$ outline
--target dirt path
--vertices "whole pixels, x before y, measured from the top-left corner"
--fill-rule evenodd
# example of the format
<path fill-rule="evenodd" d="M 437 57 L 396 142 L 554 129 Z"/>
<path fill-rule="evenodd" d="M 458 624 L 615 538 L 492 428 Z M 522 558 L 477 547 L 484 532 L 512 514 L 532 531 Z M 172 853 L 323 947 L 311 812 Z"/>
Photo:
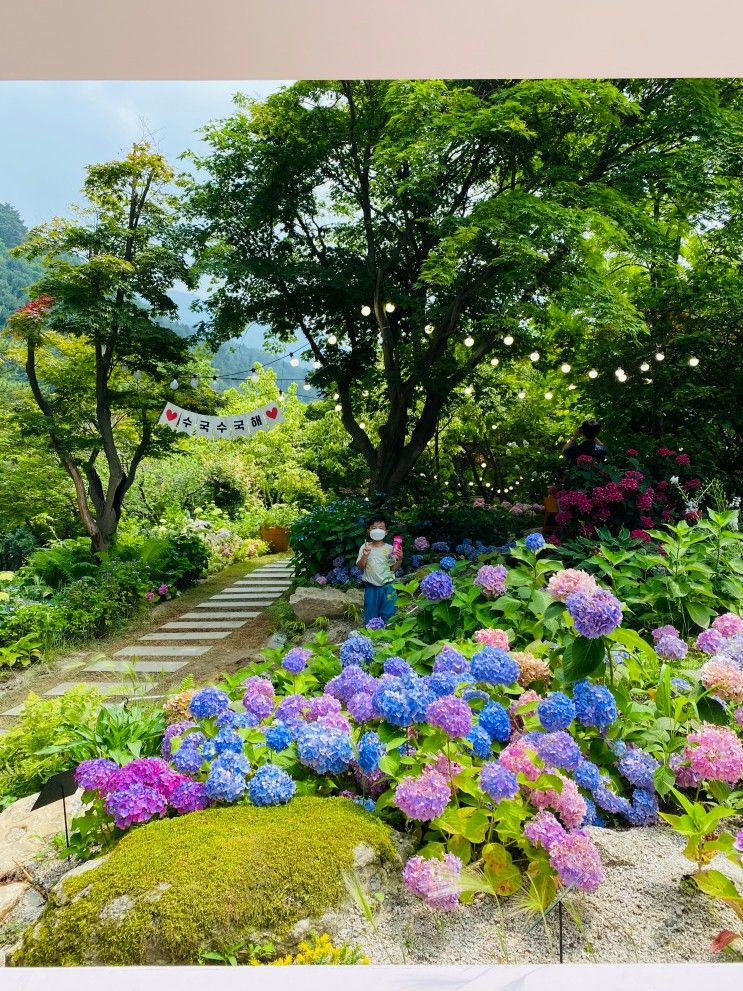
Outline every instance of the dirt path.
<path fill-rule="evenodd" d="M 62 653 L 54 659 L 11 674 L 0 684 L 0 730 L 9 729 L 16 723 L 15 711 L 31 691 L 39 695 L 61 694 L 59 689 L 70 683 L 97 683 L 114 698 L 130 697 L 140 692 L 155 697 L 170 691 L 190 675 L 197 686 L 215 680 L 222 672 L 231 673 L 243 666 L 266 642 L 274 630 L 274 623 L 267 609 L 276 599 L 287 596 L 289 555 L 271 555 L 234 565 L 195 586 L 177 598 L 162 603 L 136 617 L 125 630 L 89 646 Z M 100 662 L 118 667 L 118 672 L 84 670 Z M 114 655 L 129 650 L 131 658 Z M 135 666 L 146 670 L 134 672 Z M 184 649 L 195 653 L 181 654 Z"/>

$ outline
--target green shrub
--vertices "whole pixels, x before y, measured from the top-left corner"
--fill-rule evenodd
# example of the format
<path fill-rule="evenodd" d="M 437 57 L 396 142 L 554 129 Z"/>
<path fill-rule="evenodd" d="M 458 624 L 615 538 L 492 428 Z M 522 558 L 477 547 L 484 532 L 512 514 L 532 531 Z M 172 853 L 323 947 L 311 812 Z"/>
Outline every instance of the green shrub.
<path fill-rule="evenodd" d="M 89 538 L 81 537 L 58 542 L 49 547 L 40 549 L 32 553 L 21 572 L 20 577 L 29 580 L 38 579 L 50 588 L 57 589 L 75 580 L 95 574 L 97 567 L 97 563 L 93 555 Z"/>

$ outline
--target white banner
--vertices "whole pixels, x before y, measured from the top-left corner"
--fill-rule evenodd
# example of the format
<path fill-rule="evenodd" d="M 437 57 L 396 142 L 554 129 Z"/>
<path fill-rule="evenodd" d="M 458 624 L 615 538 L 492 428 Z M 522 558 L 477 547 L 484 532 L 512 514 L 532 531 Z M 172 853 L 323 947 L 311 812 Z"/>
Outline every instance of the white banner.
<path fill-rule="evenodd" d="M 270 404 L 248 413 L 228 416 L 201 415 L 184 409 L 172 403 L 168 403 L 162 413 L 158 423 L 166 426 L 175 431 L 211 439 L 232 439 L 249 436 L 259 431 L 269 430 L 278 423 L 284 421 L 283 413 L 277 403 Z"/>

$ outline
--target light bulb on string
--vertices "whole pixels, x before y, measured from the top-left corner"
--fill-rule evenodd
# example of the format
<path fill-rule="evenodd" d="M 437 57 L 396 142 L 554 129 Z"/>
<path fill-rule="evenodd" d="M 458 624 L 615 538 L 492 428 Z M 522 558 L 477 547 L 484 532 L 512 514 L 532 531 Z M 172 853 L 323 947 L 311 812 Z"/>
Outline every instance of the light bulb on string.
<path fill-rule="evenodd" d="M 465 346 L 469 348 L 473 346 L 475 342 L 473 337 L 471 336 L 467 336 L 464 340 L 464 342 Z"/>
<path fill-rule="evenodd" d="M 526 395 L 526 393 L 524 390 L 520 390 L 517 395 L 519 399 L 524 399 Z"/>
<path fill-rule="evenodd" d="M 390 302 L 386 302 L 388 303 L 385 303 L 385 311 L 390 314 L 394 312 L 395 311 L 395 307 L 394 303 Z"/>
<path fill-rule="evenodd" d="M 625 375 L 625 371 L 621 368 L 617 368 L 614 373 L 617 378 L 621 380 Z"/>
<path fill-rule="evenodd" d="M 133 373 L 135 381 L 139 382 L 141 381 L 142 373 L 140 369 L 135 369 L 134 373 Z"/>
<path fill-rule="evenodd" d="M 647 362 L 643 362 L 640 366 L 640 371 L 645 372 L 649 371 L 650 367 L 649 363 Z"/>
<path fill-rule="evenodd" d="M 363 316 L 369 316 L 371 313 L 371 307 L 367 305 L 363 305 L 361 308 L 361 312 Z"/>
<path fill-rule="evenodd" d="M 497 357 L 493 357 L 490 362 L 493 367 L 497 367 L 499 364 L 499 360 Z"/>
<path fill-rule="evenodd" d="M 327 339 L 327 343 L 331 345 L 335 345 L 337 343 L 337 339 L 336 335 L 332 334 L 330 335 L 329 335 Z"/>
<path fill-rule="evenodd" d="M 487 468 L 487 464 L 484 462 L 482 462 L 480 466 L 482 469 L 486 469 Z"/>
<path fill-rule="evenodd" d="M 434 330 L 434 328 L 432 324 L 427 324 L 424 328 L 424 332 L 428 335 L 432 334 Z"/>
<path fill-rule="evenodd" d="M 254 370 L 251 374 L 251 380 L 254 384 L 259 382 L 259 377 L 258 372 Z"/>
<path fill-rule="evenodd" d="M 569 363 L 565 362 L 560 365 L 560 370 L 565 374 L 569 373 L 571 370 L 571 366 Z"/>
<path fill-rule="evenodd" d="M 546 393 L 545 391 L 544 397 L 546 400 L 550 400 L 553 398 L 553 394 L 551 391 L 547 391 Z"/>
<path fill-rule="evenodd" d="M 572 383 L 567 386 L 567 387 L 569 391 L 572 391 L 576 389 L 578 387 L 574 384 Z"/>
<path fill-rule="evenodd" d="M 508 335 L 503 338 L 503 342 L 506 346 L 510 346 L 514 343 L 514 339 L 512 335 Z"/>
<path fill-rule="evenodd" d="M 337 412 L 341 412 L 342 408 L 341 404 L 336 404 L 335 407 L 335 411 Z"/>
<path fill-rule="evenodd" d="M 468 483 L 470 487 L 474 487 L 474 482 L 470 482 Z"/>
<path fill-rule="evenodd" d="M 645 384 L 649 385 L 652 384 L 653 380 L 650 378 L 646 378 L 643 380 Z"/>
<path fill-rule="evenodd" d="M 366 425 L 364 422 L 360 422 L 359 425 L 360 429 L 364 430 L 366 429 Z"/>
<path fill-rule="evenodd" d="M 289 362 L 292 367 L 298 367 L 299 365 L 299 361 L 296 357 L 292 357 Z"/>
<path fill-rule="evenodd" d="M 190 383 L 191 388 L 195 389 L 198 388 L 199 382 L 198 378 L 194 376 L 194 377 L 191 378 Z"/>
<path fill-rule="evenodd" d="M 212 389 L 215 391 L 219 391 L 219 381 L 217 377 L 213 377 L 210 384 Z"/>
<path fill-rule="evenodd" d="M 659 362 L 663 361 L 666 355 L 662 352 L 657 352 L 655 355 L 655 360 Z"/>
<path fill-rule="evenodd" d="M 284 397 L 284 394 L 282 389 L 280 389 L 278 393 L 278 397 L 277 401 L 279 402 L 283 401 Z"/>
<path fill-rule="evenodd" d="M 179 381 L 175 378 L 171 380 L 170 385 L 170 389 L 175 390 L 177 390 L 179 386 Z"/>
<path fill-rule="evenodd" d="M 594 369 L 591 369 L 588 373 L 588 377 L 591 379 L 596 379 L 598 376 L 598 371 Z"/>
<path fill-rule="evenodd" d="M 367 390 L 363 390 L 362 395 L 364 397 L 368 397 L 369 395 L 369 391 Z"/>
<path fill-rule="evenodd" d="M 311 388 L 310 384 L 309 384 L 305 382 L 303 385 L 303 389 L 308 392 Z"/>
<path fill-rule="evenodd" d="M 492 488 L 492 483 L 488 482 L 485 483 L 486 488 Z"/>
<path fill-rule="evenodd" d="M 697 367 L 699 364 L 699 359 L 696 357 L 691 357 L 688 363 L 690 367 Z"/>
<path fill-rule="evenodd" d="M 313 368 L 316 369 L 320 369 L 321 367 L 321 362 L 317 360 L 313 361 Z"/>
<path fill-rule="evenodd" d="M 532 362 L 536 362 L 539 360 L 540 356 L 539 352 L 535 351 L 533 351 L 529 356 L 529 357 Z"/>
<path fill-rule="evenodd" d="M 334 393 L 333 395 L 333 399 L 337 401 L 339 399 L 339 395 L 338 393 Z"/>

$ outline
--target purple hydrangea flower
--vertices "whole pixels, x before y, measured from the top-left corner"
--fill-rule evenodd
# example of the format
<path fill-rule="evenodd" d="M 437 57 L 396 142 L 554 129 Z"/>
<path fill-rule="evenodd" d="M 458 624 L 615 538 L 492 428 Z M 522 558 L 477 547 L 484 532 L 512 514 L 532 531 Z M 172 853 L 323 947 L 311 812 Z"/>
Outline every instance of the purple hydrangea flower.
<path fill-rule="evenodd" d="M 98 791 L 105 794 L 109 782 L 113 774 L 119 770 L 119 765 L 113 761 L 106 758 L 95 758 L 81 762 L 75 770 L 74 776 L 77 785 L 87 791 Z"/>
<path fill-rule="evenodd" d="M 253 804 L 259 806 L 268 806 L 288 803 L 293 796 L 297 786 L 288 773 L 274 764 L 266 763 L 258 769 L 248 783 L 248 796 Z"/>
<path fill-rule="evenodd" d="M 151 757 L 135 759 L 113 772 L 106 785 L 108 791 L 119 791 L 127 789 L 130 785 L 139 784 L 153 788 L 168 798 L 173 790 L 182 779 L 181 775 L 175 773 L 163 759 Z"/>
<path fill-rule="evenodd" d="M 284 668 L 290 673 L 295 675 L 300 673 L 305 669 L 312 654 L 311 650 L 299 647 L 294 647 L 285 654 L 281 663 Z"/>
<path fill-rule="evenodd" d="M 182 741 L 171 758 L 173 764 L 178 771 L 190 774 L 195 774 L 200 770 L 204 762 L 204 755 L 200 748 L 205 738 L 199 733 L 189 733 Z"/>
<path fill-rule="evenodd" d="M 449 553 L 450 547 L 448 543 L 442 541 L 438 541 L 431 544 L 431 550 L 436 553 Z"/>
<path fill-rule="evenodd" d="M 401 780 L 396 789 L 394 797 L 394 803 L 410 820 L 429 821 L 441 815 L 448 804 L 451 796 L 451 789 L 445 777 L 436 771 L 431 770 L 423 773 L 420 777 L 406 777 Z"/>
<path fill-rule="evenodd" d="M 397 677 L 407 675 L 411 675 L 414 673 L 413 669 L 405 660 L 398 656 L 394 656 L 384 661 L 383 668 L 384 672 Z"/>
<path fill-rule="evenodd" d="M 480 776 L 480 787 L 487 795 L 495 801 L 514 798 L 518 792 L 519 788 L 518 782 L 515 774 L 501 765 L 497 762 L 488 762 L 482 765 Z"/>
<path fill-rule="evenodd" d="M 362 724 L 368 722 L 376 717 L 372 695 L 366 692 L 356 692 L 349 700 L 347 704 L 347 710 L 357 724 Z"/>
<path fill-rule="evenodd" d="M 195 728 L 197 724 L 191 721 L 183 721 L 176 723 L 170 724 L 165 730 L 161 746 L 161 755 L 165 760 L 169 760 L 172 754 L 171 742 L 173 738 L 182 736 L 188 729 Z"/>
<path fill-rule="evenodd" d="M 468 668 L 468 662 L 464 656 L 454 648 L 446 644 L 435 657 L 433 668 L 434 673 L 447 672 L 457 673 L 457 674 L 465 672 Z"/>
<path fill-rule="evenodd" d="M 553 844 L 549 852 L 550 863 L 564 885 L 588 892 L 596 891 L 604 879 L 603 869 L 598 851 L 590 837 L 579 829 L 568 834 Z"/>
<path fill-rule="evenodd" d="M 175 788 L 169 799 L 169 803 L 180 815 L 206 809 L 210 804 L 204 783 L 185 779 Z"/>
<path fill-rule="evenodd" d="M 618 599 L 611 593 L 604 589 L 600 589 L 591 595 L 580 592 L 572 593 L 565 600 L 567 610 L 573 620 L 576 631 L 581 635 L 592 640 L 607 635 L 615 630 L 622 623 L 622 610 Z"/>
<path fill-rule="evenodd" d="M 570 770 L 577 768 L 583 759 L 579 746 L 569 734 L 563 731 L 548 733 L 538 733 L 530 734 L 528 742 L 547 766 Z"/>
<path fill-rule="evenodd" d="M 549 852 L 553 847 L 567 835 L 566 831 L 553 814 L 543 809 L 531 820 L 524 825 L 523 830 L 525 836 L 532 844 L 541 846 Z"/>
<path fill-rule="evenodd" d="M 714 654 L 721 650 L 726 645 L 726 639 L 717 629 L 711 628 L 702 631 L 697 637 L 695 643 L 696 648 L 703 653 Z"/>
<path fill-rule="evenodd" d="M 451 739 L 466 737 L 472 727 L 472 713 L 470 707 L 461 699 L 453 695 L 446 695 L 437 699 L 428 706 L 426 716 L 429 724 L 444 731 Z"/>
<path fill-rule="evenodd" d="M 484 565 L 479 569 L 477 574 L 472 583 L 480 587 L 485 595 L 489 597 L 496 597 L 501 595 L 505 592 L 506 586 L 507 572 L 506 568 L 502 565 L 493 566 L 489 565 Z"/>
<path fill-rule="evenodd" d="M 632 747 L 627 750 L 617 762 L 617 768 L 622 776 L 636 787 L 650 791 L 656 790 L 653 776 L 654 772 L 660 765 L 658 761 L 649 754 L 639 748 Z"/>
<path fill-rule="evenodd" d="M 672 660 L 679 660 L 684 658 L 688 651 L 688 647 L 686 643 L 679 638 L 671 636 L 663 636 L 655 643 L 655 650 L 659 657 Z"/>
<path fill-rule="evenodd" d="M 351 665 L 363 667 L 373 659 L 375 650 L 372 640 L 354 630 L 340 646 L 340 660 L 343 668 Z"/>
<path fill-rule="evenodd" d="M 105 811 L 112 816 L 115 826 L 120 829 L 125 829 L 134 824 L 147 822 L 156 817 L 163 817 L 167 810 L 167 798 L 155 788 L 138 782 L 133 782 L 123 789 L 112 791 L 106 796 L 104 803 Z"/>
<path fill-rule="evenodd" d="M 593 798 L 597 806 L 612 814 L 618 814 L 628 818 L 631 811 L 631 807 L 629 802 L 626 798 L 619 796 L 609 788 L 607 784 L 603 781 L 593 792 Z"/>
<path fill-rule="evenodd" d="M 341 673 L 326 684 L 325 693 L 332 696 L 342 702 L 347 703 L 352 696 L 359 692 L 372 693 L 378 686 L 377 680 L 357 665 L 349 665 L 343 669 Z M 309 702 L 305 701 L 305 706 L 309 708 Z"/>
<path fill-rule="evenodd" d="M 461 860 L 454 854 L 445 853 L 442 859 L 433 858 L 429 859 L 418 856 L 408 859 L 403 871 L 403 878 L 405 885 L 412 893 L 421 898 L 432 910 L 453 911 L 459 902 L 459 886 L 458 881 L 463 865 Z"/>
<path fill-rule="evenodd" d="M 426 575 L 421 582 L 420 586 L 420 590 L 425 597 L 431 601 L 440 601 L 451 598 L 454 592 L 454 586 L 452 580 L 448 574 L 444 571 L 436 570 Z"/>
<path fill-rule="evenodd" d="M 385 621 L 380 617 L 375 617 L 370 619 L 366 625 L 366 628 L 370 630 L 379 630 L 385 628 Z"/>
<path fill-rule="evenodd" d="M 669 624 L 657 628 L 652 631 L 653 642 L 657 644 L 660 639 L 666 636 L 670 636 L 676 638 L 680 638 L 680 632 L 673 626 Z"/>

